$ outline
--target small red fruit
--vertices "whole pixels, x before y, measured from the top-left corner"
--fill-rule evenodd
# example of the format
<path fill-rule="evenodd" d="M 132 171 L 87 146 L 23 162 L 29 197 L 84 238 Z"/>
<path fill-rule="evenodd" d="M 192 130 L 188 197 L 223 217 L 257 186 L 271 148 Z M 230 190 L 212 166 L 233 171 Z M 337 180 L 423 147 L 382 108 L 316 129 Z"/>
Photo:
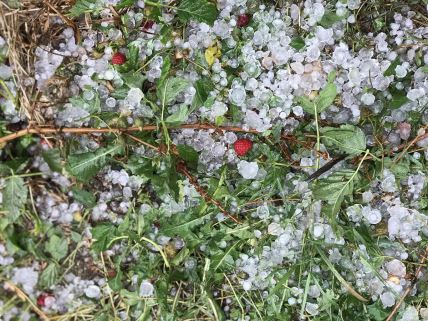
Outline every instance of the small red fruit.
<path fill-rule="evenodd" d="M 234 149 L 237 155 L 239 156 L 243 156 L 245 155 L 252 149 L 253 143 L 251 140 L 244 138 L 242 139 L 238 139 L 234 144 Z"/>
<path fill-rule="evenodd" d="M 243 15 L 239 15 L 237 21 L 237 27 L 242 28 L 242 27 L 246 27 L 250 22 L 250 16 L 247 14 L 241 14 Z"/>
<path fill-rule="evenodd" d="M 37 299 L 37 305 L 42 306 L 40 307 L 45 307 L 48 303 L 48 301 L 51 301 L 52 304 L 52 301 L 50 300 L 54 299 L 54 297 L 47 293 L 41 293 Z"/>
<path fill-rule="evenodd" d="M 119 52 L 118 52 L 114 54 L 111 60 L 111 63 L 114 65 L 124 65 L 122 64 L 126 63 L 126 57 L 123 53 Z"/>

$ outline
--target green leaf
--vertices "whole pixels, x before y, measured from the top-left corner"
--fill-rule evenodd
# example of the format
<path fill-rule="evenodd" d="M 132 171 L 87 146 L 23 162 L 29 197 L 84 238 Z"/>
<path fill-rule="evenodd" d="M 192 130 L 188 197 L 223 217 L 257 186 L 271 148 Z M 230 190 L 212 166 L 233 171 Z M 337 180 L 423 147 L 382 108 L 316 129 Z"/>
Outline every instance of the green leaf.
<path fill-rule="evenodd" d="M 428 66 L 424 66 L 420 68 L 421 71 L 425 73 L 428 73 Z"/>
<path fill-rule="evenodd" d="M 91 231 L 92 236 L 95 241 L 92 245 L 92 249 L 97 252 L 101 252 L 107 249 L 110 242 L 113 238 L 117 236 L 117 227 L 111 224 L 100 224 L 93 228 Z"/>
<path fill-rule="evenodd" d="M 27 200 L 27 196 L 28 190 L 22 177 L 12 176 L 6 181 L 6 185 L 3 191 L 3 210 L 8 213 L 8 219 L 13 222 L 20 216 L 21 209 L 25 206 Z"/>
<path fill-rule="evenodd" d="M 300 96 L 302 97 L 298 97 L 297 100 L 298 104 L 300 104 L 304 111 L 310 114 L 315 114 L 315 106 L 314 102 L 309 99 L 309 98 L 305 96 Z"/>
<path fill-rule="evenodd" d="M 191 19 L 196 20 L 200 22 L 204 22 L 212 26 L 218 15 L 218 12 L 215 4 L 212 3 L 207 0 L 182 0 L 177 8 L 177 13 L 181 20 L 187 21 Z"/>
<path fill-rule="evenodd" d="M 87 208 L 91 208 L 95 206 L 96 204 L 96 198 L 94 194 L 82 189 L 75 187 L 72 190 L 74 200 L 75 200 L 86 207 Z"/>
<path fill-rule="evenodd" d="M 57 283 L 59 279 L 59 266 L 56 262 L 51 262 L 43 271 L 41 274 L 39 281 L 38 280 L 39 284 L 42 288 L 49 288 Z"/>
<path fill-rule="evenodd" d="M 196 94 L 195 95 L 192 104 L 192 110 L 194 110 L 204 105 L 205 101 L 209 98 L 209 94 L 214 88 L 214 86 L 212 82 L 207 78 L 202 78 L 204 79 L 197 80 L 195 83 Z"/>
<path fill-rule="evenodd" d="M 61 260 L 63 258 L 67 255 L 68 251 L 68 247 L 67 240 L 58 236 L 54 234 L 50 237 L 48 242 L 45 247 L 46 251 L 51 254 L 52 257 L 57 261 Z"/>
<path fill-rule="evenodd" d="M 173 216 L 168 222 L 168 224 L 161 230 L 164 235 L 171 236 L 178 235 L 186 239 L 188 233 L 195 227 L 202 224 L 205 220 L 210 214 L 205 215 L 201 217 L 194 217 L 190 214 L 180 214 L 181 218 L 177 217 L 177 215 Z"/>
<path fill-rule="evenodd" d="M 189 110 L 187 106 L 185 105 L 181 105 L 178 111 L 177 111 L 173 114 L 169 116 L 165 119 L 165 122 L 169 124 L 178 125 L 184 122 L 187 118 L 189 114 Z"/>
<path fill-rule="evenodd" d="M 187 166 L 193 169 L 197 169 L 199 155 L 198 154 L 192 147 L 187 145 L 179 144 L 177 147 L 179 154 L 180 158 L 181 158 L 185 161 Z"/>
<path fill-rule="evenodd" d="M 291 47 L 297 50 L 299 50 L 305 47 L 305 41 L 304 39 L 300 37 L 296 37 L 291 40 L 290 45 Z"/>
<path fill-rule="evenodd" d="M 339 211 L 344 200 L 345 196 L 352 195 L 354 187 L 354 182 L 358 179 L 357 174 L 354 170 L 344 169 L 331 174 L 328 178 L 319 180 L 312 185 L 312 190 L 314 198 L 318 200 L 323 200 L 328 202 L 323 207 L 323 212 L 329 219 L 333 225 L 335 217 Z"/>
<path fill-rule="evenodd" d="M 352 125 L 343 125 L 339 127 L 341 128 L 325 127 L 321 129 L 322 137 L 324 144 L 328 147 L 332 147 L 340 151 L 344 152 L 348 154 L 353 155 L 359 154 L 365 151 L 366 147 L 366 138 L 364 132 L 359 128 Z"/>
<path fill-rule="evenodd" d="M 370 319 L 374 321 L 383 321 L 387 318 L 390 313 L 384 310 L 381 305 L 379 301 L 375 303 L 367 306 L 367 310 L 369 314 L 371 317 Z"/>
<path fill-rule="evenodd" d="M 120 291 L 122 288 L 122 283 L 123 273 L 119 268 L 116 272 L 116 274 L 113 278 L 108 281 L 108 283 L 110 287 L 113 291 Z"/>
<path fill-rule="evenodd" d="M 165 84 L 169 74 L 171 67 L 171 60 L 169 56 L 166 56 L 164 59 L 160 77 L 158 81 L 157 82 L 157 95 L 160 100 L 162 99 L 163 93 L 163 88 L 165 88 Z"/>
<path fill-rule="evenodd" d="M 329 73 L 327 77 L 327 79 L 328 83 L 332 83 L 336 78 L 337 74 L 338 73 L 334 70 L 330 72 Z"/>
<path fill-rule="evenodd" d="M 398 56 L 390 65 L 384 73 L 383 75 L 386 76 L 390 76 L 395 75 L 395 69 L 400 63 L 400 59 Z"/>
<path fill-rule="evenodd" d="M 62 172 L 63 167 L 61 163 L 61 160 L 60 153 L 59 149 L 53 148 L 49 149 L 42 152 L 42 156 L 44 160 L 49 166 L 50 169 L 55 172 Z"/>
<path fill-rule="evenodd" d="M 339 16 L 334 13 L 330 11 L 326 11 L 320 22 L 318 24 L 325 28 L 330 28 L 333 24 L 342 20 L 346 17 L 342 16 Z"/>
<path fill-rule="evenodd" d="M 70 10 L 69 13 L 71 17 L 77 17 L 85 13 L 98 12 L 103 8 L 103 2 L 102 2 L 98 0 L 77 0 L 77 1 L 74 5 Z"/>
<path fill-rule="evenodd" d="M 236 252 L 235 248 L 242 243 L 239 241 L 234 244 L 227 250 L 225 252 L 221 251 L 220 252 L 212 256 L 212 265 L 213 271 L 222 271 L 222 272 L 231 270 L 235 267 L 235 263 L 233 257 L 232 258 L 232 253 Z"/>
<path fill-rule="evenodd" d="M 399 90 L 393 89 L 389 91 L 392 95 L 392 99 L 390 102 L 390 106 L 392 109 L 396 109 L 400 107 L 406 103 L 410 101 L 409 100 L 407 97 L 407 93 L 403 90 Z"/>
<path fill-rule="evenodd" d="M 117 9 L 122 9 L 133 6 L 135 4 L 135 0 L 121 0 L 116 6 Z"/>
<path fill-rule="evenodd" d="M 128 45 L 127 62 L 125 62 L 129 65 L 129 69 L 133 69 L 138 68 L 139 62 L 139 57 L 140 49 L 137 45 L 133 44 Z"/>
<path fill-rule="evenodd" d="M 342 195 L 348 195 L 352 193 L 353 189 L 353 182 L 347 183 L 354 173 L 354 171 L 349 169 L 342 169 L 332 174 L 328 177 L 324 179 L 321 179 L 314 183 L 312 189 L 314 198 L 318 200 L 324 200 L 329 202 L 333 202 Z"/>
<path fill-rule="evenodd" d="M 116 145 L 106 148 L 100 148 L 93 152 L 89 152 L 78 154 L 73 154 L 68 157 L 68 171 L 73 175 L 79 180 L 83 181 L 87 181 L 92 177 L 96 175 L 107 163 L 112 155 L 116 154 L 122 149 L 122 145 Z"/>
<path fill-rule="evenodd" d="M 186 247 L 185 247 L 181 249 L 179 253 L 175 256 L 171 262 L 172 265 L 177 266 L 181 264 L 189 255 L 190 254 L 190 250 Z"/>
<path fill-rule="evenodd" d="M 332 105 L 337 95 L 337 90 L 336 85 L 332 83 L 328 83 L 320 92 L 319 95 L 315 101 L 317 112 L 319 113 L 323 111 L 327 108 Z"/>
<path fill-rule="evenodd" d="M 160 83 L 160 87 L 158 91 L 158 97 L 161 101 L 162 102 L 162 106 L 165 106 L 174 101 L 177 96 L 189 86 L 189 82 L 185 79 L 177 77 L 173 77 L 175 78 L 168 78 L 163 82 Z"/>

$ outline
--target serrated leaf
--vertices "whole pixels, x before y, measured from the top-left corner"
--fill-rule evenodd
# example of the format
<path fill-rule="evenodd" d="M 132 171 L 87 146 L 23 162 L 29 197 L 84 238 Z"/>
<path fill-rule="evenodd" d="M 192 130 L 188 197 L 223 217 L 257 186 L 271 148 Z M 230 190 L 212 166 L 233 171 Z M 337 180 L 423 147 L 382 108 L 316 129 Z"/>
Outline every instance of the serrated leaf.
<path fill-rule="evenodd" d="M 73 194 L 73 198 L 78 202 L 83 205 L 87 208 L 91 208 L 96 205 L 96 198 L 94 194 L 82 189 L 75 187 L 72 190 Z"/>
<path fill-rule="evenodd" d="M 58 236 L 54 234 L 50 237 L 48 242 L 45 247 L 47 252 L 57 261 L 61 260 L 63 258 L 67 255 L 68 251 L 68 245 L 67 240 Z"/>
<path fill-rule="evenodd" d="M 351 125 L 343 125 L 339 127 L 341 128 L 325 127 L 321 129 L 323 143 L 328 147 L 332 147 L 338 150 L 346 153 L 352 155 L 360 154 L 365 151 L 366 147 L 366 138 L 364 132 L 359 128 L 355 126 Z"/>
<path fill-rule="evenodd" d="M 319 93 L 319 95 L 315 101 L 316 107 L 317 112 L 319 113 L 323 111 L 327 108 L 332 105 L 337 95 L 337 90 L 336 85 L 332 83 L 328 83 Z"/>
<path fill-rule="evenodd" d="M 177 13 L 180 18 L 185 21 L 192 19 L 196 20 L 200 22 L 204 22 L 212 26 L 218 15 L 217 9 L 215 5 L 207 0 L 182 0 L 177 8 Z"/>
<path fill-rule="evenodd" d="M 178 111 L 177 111 L 173 114 L 169 116 L 165 119 L 165 122 L 169 124 L 178 125 L 184 122 L 187 118 L 189 114 L 189 110 L 187 106 L 185 105 L 181 105 Z"/>
<path fill-rule="evenodd" d="M 313 184 L 312 190 L 314 198 L 318 200 L 324 200 L 329 202 L 333 202 L 342 195 L 348 195 L 352 192 L 353 188 L 353 183 L 348 183 L 350 179 L 354 173 L 354 171 L 345 169 L 336 172 L 332 174 L 328 177 L 324 179 L 319 180 Z"/>
<path fill-rule="evenodd" d="M 297 98 L 297 102 L 300 104 L 304 111 L 310 114 L 315 114 L 315 107 L 314 102 L 309 99 L 309 98 L 305 96 L 302 96 Z"/>
<path fill-rule="evenodd" d="M 39 285 L 43 288 L 49 288 L 57 283 L 59 279 L 59 266 L 56 262 L 51 262 L 43 271 L 40 276 L 39 283 Z"/>
<path fill-rule="evenodd" d="M 100 148 L 93 152 L 89 152 L 78 154 L 73 154 L 68 157 L 68 171 L 73 175 L 80 181 L 88 181 L 92 177 L 96 175 L 107 163 L 112 155 L 116 154 L 123 148 L 119 145 L 115 145 L 107 148 Z"/>
<path fill-rule="evenodd" d="M 196 92 L 194 98 L 192 102 L 192 110 L 194 110 L 204 105 L 205 101 L 209 98 L 209 93 L 214 89 L 214 85 L 208 78 L 204 78 L 196 81 L 194 86 L 196 90 Z"/>
<path fill-rule="evenodd" d="M 336 215 L 339 211 L 346 195 L 353 195 L 354 183 L 357 179 L 357 172 L 349 169 L 343 169 L 332 174 L 325 179 L 322 179 L 314 183 L 311 188 L 315 199 L 319 200 L 323 200 L 327 202 L 323 207 L 323 212 L 329 219 L 332 225 L 334 225 L 334 220 Z"/>
<path fill-rule="evenodd" d="M 58 149 L 54 148 L 50 149 L 49 149 L 42 152 L 42 156 L 44 160 L 49 166 L 49 168 L 53 171 L 58 172 L 62 172 L 63 167 L 61 163 L 61 159 L 60 152 Z"/>
<path fill-rule="evenodd" d="M 159 85 L 161 86 L 159 89 L 158 93 L 158 97 L 161 101 L 162 102 L 162 106 L 165 106 L 172 102 L 175 98 L 189 86 L 189 82 L 185 79 L 177 77 L 173 77 L 175 78 L 168 78 L 163 82 Z"/>
<path fill-rule="evenodd" d="M 186 164 L 189 168 L 196 169 L 198 164 L 198 160 L 199 156 L 195 149 L 194 150 L 191 146 L 180 144 L 176 146 L 179 153 L 180 158 L 182 158 L 186 163 Z"/>
<path fill-rule="evenodd" d="M 101 252 L 107 249 L 110 242 L 113 238 L 117 236 L 117 226 L 116 228 L 113 224 L 109 224 L 105 223 L 107 224 L 100 224 L 95 227 L 91 230 L 92 238 L 96 240 L 95 241 L 92 245 L 92 249 L 97 252 Z"/>
<path fill-rule="evenodd" d="M 8 214 L 8 218 L 12 223 L 20 216 L 21 209 L 25 206 L 27 199 L 27 195 L 28 191 L 23 178 L 15 176 L 11 176 L 6 182 L 6 186 L 3 190 L 3 208 Z"/>
<path fill-rule="evenodd" d="M 209 215 L 209 214 L 205 215 L 201 217 L 193 217 L 188 214 L 184 214 L 187 219 L 176 217 L 178 216 L 173 216 L 172 220 L 168 222 L 169 224 L 162 228 L 162 233 L 166 235 L 171 236 L 178 235 L 184 238 L 186 238 L 190 230 L 195 227 L 202 224 Z"/>

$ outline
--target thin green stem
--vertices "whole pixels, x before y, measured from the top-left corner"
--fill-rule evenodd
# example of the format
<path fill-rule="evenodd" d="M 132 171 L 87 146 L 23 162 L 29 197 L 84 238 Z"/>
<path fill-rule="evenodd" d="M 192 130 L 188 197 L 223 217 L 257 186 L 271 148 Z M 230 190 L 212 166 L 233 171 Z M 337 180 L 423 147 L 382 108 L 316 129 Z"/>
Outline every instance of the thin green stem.
<path fill-rule="evenodd" d="M 162 248 L 162 247 L 150 239 L 143 237 L 141 237 L 140 240 L 152 244 L 160 253 L 164 261 L 165 264 L 169 269 L 170 265 L 168 261 L 167 257 Z"/>
<path fill-rule="evenodd" d="M 39 172 L 34 172 L 36 173 L 31 173 L 15 175 L 8 176 L 3 179 L 7 180 L 15 177 L 20 177 L 22 178 L 26 177 L 39 176 L 44 175 L 47 173 Z"/>
<path fill-rule="evenodd" d="M 177 7 L 166 5 L 163 4 L 150 1 L 145 1 L 145 5 L 148 5 L 157 7 L 161 8 L 161 7 L 174 9 Z"/>

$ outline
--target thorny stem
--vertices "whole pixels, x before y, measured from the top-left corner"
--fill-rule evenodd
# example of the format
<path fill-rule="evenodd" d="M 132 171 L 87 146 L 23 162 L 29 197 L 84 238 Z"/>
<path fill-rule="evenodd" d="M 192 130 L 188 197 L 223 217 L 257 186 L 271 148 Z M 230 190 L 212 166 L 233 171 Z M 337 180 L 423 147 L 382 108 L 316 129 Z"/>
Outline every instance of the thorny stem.
<path fill-rule="evenodd" d="M 182 173 L 182 174 L 188 178 L 190 183 L 194 186 L 196 190 L 202 197 L 205 201 L 205 202 L 213 204 L 225 215 L 236 223 L 241 225 L 241 223 L 236 217 L 232 215 L 224 208 L 220 202 L 212 198 L 202 187 L 197 181 L 197 179 L 191 175 L 186 166 L 183 162 L 179 162 L 176 167 L 178 172 Z"/>
<path fill-rule="evenodd" d="M 26 135 L 63 134 L 74 134 L 78 135 L 102 133 L 124 133 L 148 131 L 156 131 L 159 127 L 156 125 L 147 125 L 140 127 L 118 128 L 84 128 L 86 127 L 73 128 L 40 127 L 30 127 L 2 137 L 0 137 L 0 144 L 2 144 L 16 139 Z M 259 134 L 259 132 L 255 130 L 246 130 L 240 127 L 232 126 L 217 126 L 210 124 L 201 124 L 197 123 L 195 124 L 184 124 L 177 127 L 167 128 L 171 130 L 178 129 L 211 129 L 223 131 L 228 131 L 248 133 Z"/>

